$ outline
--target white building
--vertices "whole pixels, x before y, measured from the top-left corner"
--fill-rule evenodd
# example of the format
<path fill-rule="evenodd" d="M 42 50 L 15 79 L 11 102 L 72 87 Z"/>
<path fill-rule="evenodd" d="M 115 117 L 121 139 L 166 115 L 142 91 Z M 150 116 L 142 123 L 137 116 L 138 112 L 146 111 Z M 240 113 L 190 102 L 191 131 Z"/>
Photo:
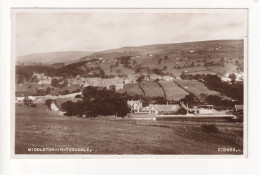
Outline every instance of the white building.
<path fill-rule="evenodd" d="M 140 111 L 140 110 L 142 107 L 142 102 L 139 100 L 134 101 L 136 100 L 128 100 L 127 103 L 128 105 L 131 109 L 133 113 L 141 112 Z"/>

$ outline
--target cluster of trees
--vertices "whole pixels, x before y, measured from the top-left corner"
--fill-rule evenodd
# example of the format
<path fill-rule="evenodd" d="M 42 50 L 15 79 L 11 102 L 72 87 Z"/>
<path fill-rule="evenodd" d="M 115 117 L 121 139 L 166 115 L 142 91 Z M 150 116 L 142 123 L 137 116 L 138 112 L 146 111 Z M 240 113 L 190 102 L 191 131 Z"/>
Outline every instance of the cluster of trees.
<path fill-rule="evenodd" d="M 63 73 L 59 76 L 61 76 L 61 78 L 53 78 L 51 82 L 51 84 L 53 87 L 60 88 L 66 87 L 68 84 L 68 74 L 67 73 Z"/>
<path fill-rule="evenodd" d="M 212 105 L 217 106 L 233 107 L 235 107 L 233 106 L 239 102 L 236 101 L 228 100 L 226 99 L 222 100 L 221 97 L 213 95 L 211 95 L 207 97 L 207 102 Z"/>
<path fill-rule="evenodd" d="M 243 104 L 243 83 L 241 82 L 235 82 L 236 76 L 233 74 L 232 73 L 229 77 L 231 78 L 231 83 L 226 82 L 222 81 L 220 77 L 216 75 L 212 75 L 198 74 L 195 75 L 182 73 L 181 78 L 183 79 L 194 80 L 198 80 L 202 82 L 208 89 L 214 90 L 222 93 L 229 97 L 230 97 L 238 101 L 235 101 L 236 104 Z M 217 101 L 213 103 L 216 104 L 222 104 L 226 106 L 231 106 L 231 103 L 227 101 L 221 101 L 221 103 L 218 99 L 214 99 Z M 212 97 L 207 97 L 210 98 Z"/>
<path fill-rule="evenodd" d="M 75 102 L 69 101 L 62 103 L 61 108 L 62 110 L 66 111 L 66 115 L 70 116 L 77 115 L 85 115 L 88 117 L 95 117 L 99 115 L 107 116 L 108 115 L 116 115 L 122 117 L 126 116 L 128 112 L 129 114 L 130 109 L 127 104 L 128 96 L 127 94 L 122 94 L 118 93 L 113 90 L 109 90 L 105 88 L 88 86 L 83 90 L 82 95 L 82 101 Z"/>
<path fill-rule="evenodd" d="M 36 65 L 34 66 L 16 66 L 16 81 L 18 84 L 30 81 L 36 81 L 36 78 L 32 79 L 34 73 L 43 73 L 48 76 L 54 76 L 55 74 L 55 69 L 51 67 L 45 66 L 40 66 Z"/>
<path fill-rule="evenodd" d="M 142 95 L 137 95 L 137 94 L 134 96 L 128 96 L 128 100 L 141 100 L 143 104 L 143 106 L 148 106 L 150 104 L 167 104 L 167 101 L 170 105 L 171 103 L 175 103 L 174 101 L 170 100 L 170 101 L 168 100 L 164 97 L 145 97 Z"/>
<path fill-rule="evenodd" d="M 162 75 L 163 77 L 164 74 L 162 70 L 157 68 L 156 68 L 152 70 L 153 73 L 158 75 Z"/>
<path fill-rule="evenodd" d="M 210 62 L 206 62 L 205 61 L 204 66 L 223 66 L 225 65 L 221 62 L 216 62 L 212 61 Z"/>
<path fill-rule="evenodd" d="M 34 95 L 39 96 L 44 96 L 48 94 L 50 94 L 51 90 L 48 86 L 46 89 L 40 89 L 36 88 L 36 94 Z"/>
<path fill-rule="evenodd" d="M 121 64 L 125 67 L 131 69 L 130 62 L 131 56 L 120 56 L 122 57 L 118 57 L 117 59 L 120 63 Z"/>
<path fill-rule="evenodd" d="M 36 105 L 35 102 L 34 104 L 32 100 L 27 97 L 25 97 L 23 101 L 24 105 L 32 107 L 36 107 Z"/>
<path fill-rule="evenodd" d="M 231 83 L 224 82 L 216 75 L 207 75 L 203 78 L 204 82 L 203 80 L 204 85 L 210 89 L 215 90 L 224 94 L 227 96 L 232 98 L 238 101 L 239 104 L 243 104 L 243 96 L 244 92 L 243 87 L 244 86 L 242 82 L 234 82 L 230 84 Z"/>

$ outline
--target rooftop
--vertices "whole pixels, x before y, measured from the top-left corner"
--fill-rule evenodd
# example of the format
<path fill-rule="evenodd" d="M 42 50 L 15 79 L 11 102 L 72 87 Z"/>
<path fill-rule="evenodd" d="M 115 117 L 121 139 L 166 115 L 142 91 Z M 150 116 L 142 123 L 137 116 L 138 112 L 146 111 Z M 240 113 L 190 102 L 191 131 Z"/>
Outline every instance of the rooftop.
<path fill-rule="evenodd" d="M 176 104 L 172 105 L 154 105 L 154 108 L 158 110 L 159 111 L 176 111 L 180 108 L 179 104 Z"/>

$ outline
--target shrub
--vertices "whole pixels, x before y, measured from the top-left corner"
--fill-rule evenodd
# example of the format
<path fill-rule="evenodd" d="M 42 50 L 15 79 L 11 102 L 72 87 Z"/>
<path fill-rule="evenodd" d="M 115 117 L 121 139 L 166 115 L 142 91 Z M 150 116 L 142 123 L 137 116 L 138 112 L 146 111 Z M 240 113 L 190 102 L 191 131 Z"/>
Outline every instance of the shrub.
<path fill-rule="evenodd" d="M 74 93 L 80 92 L 80 89 L 76 89 L 71 92 Z"/>
<path fill-rule="evenodd" d="M 70 92 L 69 90 L 65 90 L 59 93 L 62 95 L 66 95 L 71 93 Z"/>
<path fill-rule="evenodd" d="M 82 98 L 82 95 L 79 94 L 74 97 L 75 98 Z"/>
<path fill-rule="evenodd" d="M 44 104 L 49 108 L 51 107 L 51 105 L 54 100 L 52 99 L 49 99 L 45 100 Z"/>
<path fill-rule="evenodd" d="M 202 125 L 201 128 L 204 132 L 209 133 L 215 133 L 219 132 L 219 129 L 213 124 L 211 125 Z"/>

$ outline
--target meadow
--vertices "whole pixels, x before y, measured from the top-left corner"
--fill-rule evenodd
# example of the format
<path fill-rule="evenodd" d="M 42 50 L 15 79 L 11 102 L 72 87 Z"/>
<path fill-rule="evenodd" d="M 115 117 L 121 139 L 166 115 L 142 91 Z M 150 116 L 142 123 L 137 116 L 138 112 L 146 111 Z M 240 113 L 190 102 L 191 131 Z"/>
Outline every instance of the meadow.
<path fill-rule="evenodd" d="M 226 127 L 228 126 L 218 127 L 220 132 L 209 133 L 202 130 L 200 126 L 196 126 L 172 124 L 155 121 L 139 121 L 129 120 L 125 118 L 112 120 L 106 119 L 95 119 L 63 116 L 49 110 L 45 105 L 37 104 L 36 108 L 29 107 L 22 105 L 16 105 L 15 130 L 15 153 L 18 154 L 182 154 L 242 154 L 243 144 L 243 128 L 239 126 L 237 127 Z M 79 151 L 79 152 L 60 151 L 46 152 L 48 151 L 34 152 L 28 151 L 28 148 L 90 148 L 92 152 Z M 218 152 L 219 148 L 230 148 L 234 148 L 238 151 L 232 152 Z"/>
<path fill-rule="evenodd" d="M 145 96 L 148 97 L 164 97 L 164 92 L 162 88 L 161 88 L 157 82 L 149 81 L 144 81 L 140 83 L 140 85 L 145 92 Z"/>
<path fill-rule="evenodd" d="M 177 85 L 174 81 L 162 81 L 160 82 L 159 82 L 162 86 L 165 91 L 166 95 L 166 99 L 171 100 L 178 101 L 183 98 L 187 95 L 190 94 L 184 90 Z"/>
<path fill-rule="evenodd" d="M 132 83 L 130 84 L 125 84 L 123 88 L 124 89 L 119 90 L 118 92 L 120 93 L 127 92 L 127 94 L 133 96 L 137 94 L 138 95 L 144 95 L 143 91 L 142 90 L 139 86 L 138 83 Z"/>
<path fill-rule="evenodd" d="M 220 96 L 220 93 L 209 89 L 202 83 L 198 81 L 194 80 L 177 80 L 177 83 L 188 91 L 192 93 L 198 98 L 201 100 L 205 100 L 203 99 L 205 96 L 212 95 L 216 95 Z"/>

